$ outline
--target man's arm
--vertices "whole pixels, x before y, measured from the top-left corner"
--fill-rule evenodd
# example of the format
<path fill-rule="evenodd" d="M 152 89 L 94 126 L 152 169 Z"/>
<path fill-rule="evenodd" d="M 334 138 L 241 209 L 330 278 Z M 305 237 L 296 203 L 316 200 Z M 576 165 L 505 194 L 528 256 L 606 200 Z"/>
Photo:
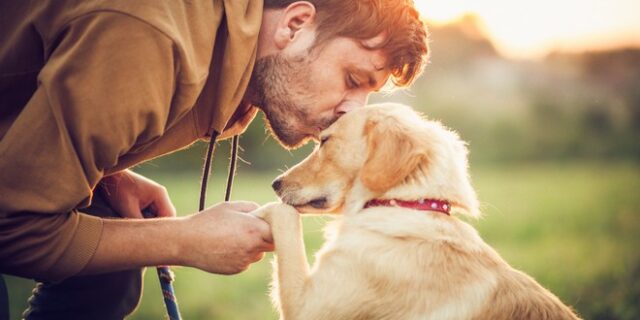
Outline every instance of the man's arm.
<path fill-rule="evenodd" d="M 169 218 L 113 220 L 105 220 L 102 235 L 96 253 L 81 274 L 90 274 L 149 266 L 164 265 L 183 265 L 196 267 L 205 271 L 223 274 L 233 274 L 243 271 L 252 263 L 261 259 L 266 251 L 273 251 L 270 228 L 264 221 L 246 213 L 254 210 L 259 206 L 249 202 L 233 202 L 219 204 L 194 215 L 178 218 Z"/>
<path fill-rule="evenodd" d="M 83 269 L 97 249 L 103 226 L 102 219 L 89 216 L 75 209 L 87 205 L 94 189 L 103 176 L 104 170 L 115 165 L 121 155 L 126 154 L 136 143 L 143 143 L 161 135 L 170 110 L 175 80 L 173 42 L 157 30 L 141 21 L 123 14 L 102 12 L 86 15 L 71 21 L 47 49 L 48 58 L 38 77 L 38 87 L 31 98 L 0 142 L 0 271 L 18 275 L 48 280 L 59 280 L 74 275 Z"/>
<path fill-rule="evenodd" d="M 254 248 L 249 244 L 236 256 L 214 245 L 241 245 L 248 243 L 221 239 L 233 230 L 246 233 L 238 212 L 223 225 L 213 220 L 227 216 L 212 208 L 210 213 L 165 221 L 112 221 L 89 216 L 73 208 L 86 206 L 94 189 L 103 176 L 104 170 L 117 164 L 119 157 L 127 153 L 133 146 L 147 142 L 162 135 L 170 112 L 177 69 L 173 41 L 157 30 L 137 19 L 117 13 L 98 13 L 85 15 L 71 22 L 47 50 L 50 56 L 40 74 L 37 90 L 0 142 L 0 272 L 52 281 L 60 280 L 80 273 L 92 273 L 162 263 L 176 263 L 194 266 L 210 271 L 233 272 L 212 265 L 221 260 L 202 261 L 203 258 L 215 259 L 214 252 L 203 247 L 217 249 L 232 260 L 245 258 Z M 177 244 L 180 253 L 168 250 Z M 254 223 L 250 230 L 260 228 Z"/>

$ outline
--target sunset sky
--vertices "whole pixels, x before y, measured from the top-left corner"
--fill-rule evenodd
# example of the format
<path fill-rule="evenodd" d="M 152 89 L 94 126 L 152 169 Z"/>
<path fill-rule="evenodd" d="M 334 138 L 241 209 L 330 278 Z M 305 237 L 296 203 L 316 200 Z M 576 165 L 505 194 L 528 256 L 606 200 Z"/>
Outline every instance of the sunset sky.
<path fill-rule="evenodd" d="M 475 0 L 414 0 L 421 13 L 432 23 L 447 23 L 467 13 L 476 14 L 484 24 L 485 30 L 501 52 L 508 56 L 518 58 L 534 58 L 539 57 L 553 50 L 576 51 L 587 49 L 602 49 L 627 45 L 640 46 L 640 0 L 539 0 L 535 1 Z"/>

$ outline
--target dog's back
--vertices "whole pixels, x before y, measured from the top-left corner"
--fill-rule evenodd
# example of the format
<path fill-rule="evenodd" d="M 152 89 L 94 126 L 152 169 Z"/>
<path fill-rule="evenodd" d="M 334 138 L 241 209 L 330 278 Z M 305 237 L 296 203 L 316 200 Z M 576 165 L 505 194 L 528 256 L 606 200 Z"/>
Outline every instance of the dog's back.
<path fill-rule="evenodd" d="M 541 319 L 578 319 L 574 312 L 560 301 L 556 296 L 541 286 L 531 277 L 515 269 L 509 268 L 509 270 L 498 275 L 499 279 L 497 285 L 489 299 L 493 302 L 486 305 L 486 307 L 473 318 L 476 319 L 492 319 L 496 320 L 521 319 L 530 319 L 534 320 Z"/>
<path fill-rule="evenodd" d="M 347 281 L 356 277 L 365 279 L 366 288 L 359 289 L 360 301 L 358 310 L 368 313 L 362 318 L 379 319 L 577 319 L 573 312 L 551 293 L 525 274 L 512 268 L 491 248 L 484 242 L 470 225 L 455 218 L 432 212 L 424 212 L 402 208 L 377 208 L 365 210 L 358 214 L 345 217 L 335 234 L 332 242 L 319 256 L 319 264 L 336 263 L 352 266 L 339 277 Z M 351 261 L 321 261 L 325 255 L 342 257 Z M 336 255 L 338 250 L 348 254 Z"/>

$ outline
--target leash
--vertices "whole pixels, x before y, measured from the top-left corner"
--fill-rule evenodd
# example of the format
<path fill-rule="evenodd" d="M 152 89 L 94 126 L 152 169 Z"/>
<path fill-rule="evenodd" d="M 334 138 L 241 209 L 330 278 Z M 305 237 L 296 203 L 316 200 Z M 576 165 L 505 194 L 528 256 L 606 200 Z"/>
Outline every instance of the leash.
<path fill-rule="evenodd" d="M 168 266 L 160 266 L 156 268 L 162 291 L 165 305 L 166 306 L 167 314 L 170 320 L 182 320 L 181 315 L 179 310 L 172 283 L 174 279 L 174 275 Z"/>
<path fill-rule="evenodd" d="M 174 275 L 168 266 L 157 266 L 156 269 L 160 284 L 168 316 L 170 320 L 181 320 L 181 316 L 179 310 L 172 283 L 174 279 Z M 144 218 L 151 218 L 155 216 L 148 208 L 144 208 L 142 212 Z"/>
<path fill-rule="evenodd" d="M 172 283 L 175 278 L 173 273 L 168 266 L 157 266 L 157 271 L 169 320 L 182 320 Z M 214 131 L 211 137 L 207 151 L 207 155 L 203 169 L 199 207 L 199 211 L 204 210 L 206 199 L 206 194 L 213 156 L 215 149 L 216 140 L 220 133 Z M 224 201 L 229 201 L 231 195 L 233 183 L 237 165 L 237 160 L 239 145 L 239 136 L 237 135 L 232 138 L 230 161 L 226 189 Z"/>

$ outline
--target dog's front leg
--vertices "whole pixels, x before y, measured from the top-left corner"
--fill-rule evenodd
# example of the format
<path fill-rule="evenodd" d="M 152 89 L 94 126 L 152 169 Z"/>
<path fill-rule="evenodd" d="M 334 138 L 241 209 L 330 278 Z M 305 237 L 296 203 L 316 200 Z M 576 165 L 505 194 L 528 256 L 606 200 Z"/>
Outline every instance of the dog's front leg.
<path fill-rule="evenodd" d="M 256 210 L 255 215 L 262 218 L 270 224 L 274 240 L 277 266 L 277 280 L 274 273 L 274 284 L 276 284 L 278 297 L 276 297 L 279 303 L 280 313 L 283 319 L 292 320 L 299 319 L 305 298 L 305 284 L 308 280 L 309 274 L 309 267 L 304 246 L 300 216 L 296 209 L 288 205 L 279 203 L 273 203 Z"/>

